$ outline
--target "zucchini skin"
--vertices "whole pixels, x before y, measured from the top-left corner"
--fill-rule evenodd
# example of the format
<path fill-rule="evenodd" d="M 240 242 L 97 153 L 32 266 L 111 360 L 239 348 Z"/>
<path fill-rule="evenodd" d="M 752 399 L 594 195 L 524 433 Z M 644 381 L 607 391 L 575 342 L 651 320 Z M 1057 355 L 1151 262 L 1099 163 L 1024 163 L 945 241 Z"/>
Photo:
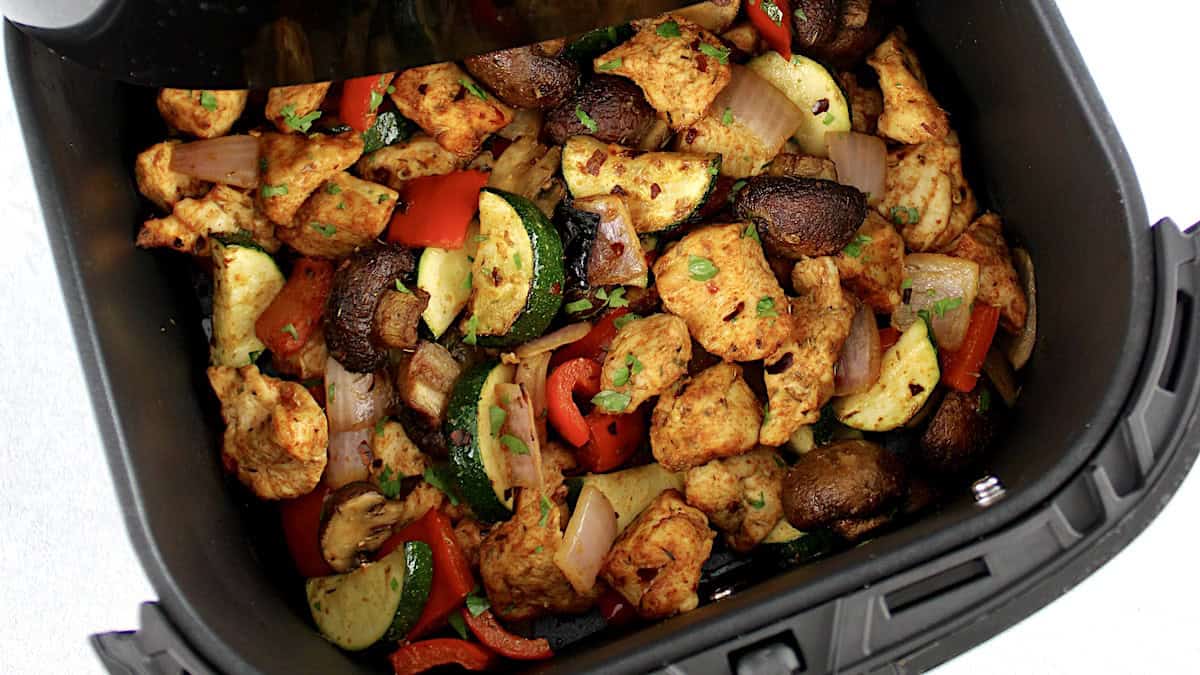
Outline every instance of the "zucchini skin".
<path fill-rule="evenodd" d="M 462 494 L 480 520 L 487 522 L 498 522 L 511 518 L 511 512 L 496 496 L 484 466 L 478 435 L 478 410 L 483 386 L 493 369 L 501 365 L 499 361 L 490 360 L 479 364 L 460 376 L 451 394 L 447 409 L 447 418 L 444 431 L 456 482 Z"/>
<path fill-rule="evenodd" d="M 398 608 L 391 625 L 380 642 L 385 643 L 403 639 L 420 618 L 432 587 L 433 564 L 431 548 L 423 541 L 410 541 L 404 543 L 405 563 L 405 579 Z"/>

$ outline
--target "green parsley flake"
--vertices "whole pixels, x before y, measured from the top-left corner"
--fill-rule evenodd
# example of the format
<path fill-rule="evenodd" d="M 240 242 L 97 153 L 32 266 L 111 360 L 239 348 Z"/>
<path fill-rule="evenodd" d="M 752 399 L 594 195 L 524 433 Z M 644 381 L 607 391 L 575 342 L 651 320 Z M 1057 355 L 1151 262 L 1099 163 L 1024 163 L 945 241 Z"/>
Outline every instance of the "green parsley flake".
<path fill-rule="evenodd" d="M 210 91 L 202 91 L 199 99 L 201 106 L 210 112 L 216 111 L 218 106 L 216 97 L 214 93 Z"/>
<path fill-rule="evenodd" d="M 915 207 L 895 206 L 890 209 L 891 220 L 897 225 L 916 224 L 919 222 L 920 218 L 919 210 Z"/>
<path fill-rule="evenodd" d="M 339 210 L 345 210 L 347 205 L 345 201 L 340 201 L 337 206 L 336 208 Z"/>
<path fill-rule="evenodd" d="M 747 499 L 747 502 L 755 509 L 761 509 L 765 507 L 766 503 L 765 494 L 761 490 L 757 500 Z"/>
<path fill-rule="evenodd" d="M 369 112 L 374 113 L 383 102 L 383 94 L 375 89 L 371 89 L 369 97 Z"/>
<path fill-rule="evenodd" d="M 610 413 L 618 413 L 624 411 L 631 401 L 631 396 L 627 394 L 610 390 L 603 390 L 594 396 L 591 400 L 592 403 Z"/>
<path fill-rule="evenodd" d="M 539 505 L 541 516 L 539 520 L 539 526 L 544 527 L 548 519 L 550 513 L 553 507 L 552 503 L 548 500 L 546 496 L 542 495 L 540 498 Z"/>
<path fill-rule="evenodd" d="M 613 323 L 614 326 L 618 331 L 630 322 L 638 320 L 642 318 L 640 315 L 633 313 L 628 313 L 616 318 Z"/>
<path fill-rule="evenodd" d="M 565 310 L 569 313 L 580 313 L 592 309 L 593 307 L 592 303 L 585 298 L 565 304 Z"/>
<path fill-rule="evenodd" d="M 623 287 L 618 287 L 611 292 L 608 296 L 607 305 L 612 308 L 619 308 L 629 306 L 629 301 L 624 297 L 627 290 Z"/>
<path fill-rule="evenodd" d="M 913 282 L 911 278 L 905 278 L 901 284 L 901 290 L 907 290 L 913 288 Z"/>
<path fill-rule="evenodd" d="M 619 68 L 623 65 L 623 59 L 619 57 L 601 64 L 597 69 L 603 71 L 608 71 L 613 70 Z"/>
<path fill-rule="evenodd" d="M 507 418 L 507 412 L 502 408 L 492 404 L 489 408 L 489 414 L 490 432 L 493 437 L 498 437 Z"/>
<path fill-rule="evenodd" d="M 719 174 L 719 169 L 714 165 L 710 165 L 708 169 L 708 171 L 710 175 L 715 176 Z"/>
<path fill-rule="evenodd" d="M 722 124 L 726 126 L 730 125 L 733 121 L 733 114 L 731 108 L 726 107 L 723 112 L 721 120 Z"/>
<path fill-rule="evenodd" d="M 451 481 L 451 473 L 452 469 L 449 465 L 441 464 L 443 465 L 430 466 L 423 472 L 422 477 L 426 482 L 446 495 L 452 505 L 458 505 L 459 501 L 457 497 L 450 489 Z"/>
<path fill-rule="evenodd" d="M 324 237 L 329 238 L 333 236 L 337 231 L 335 226 L 331 224 L 324 224 L 314 221 L 310 223 L 311 227 L 321 233 Z"/>
<path fill-rule="evenodd" d="M 328 402 L 333 403 L 335 399 L 335 391 L 336 383 L 330 383 L 328 387 L 327 394 Z"/>
<path fill-rule="evenodd" d="M 394 499 L 399 497 L 401 489 L 401 482 L 404 477 L 397 472 L 393 473 L 390 467 L 385 465 L 378 478 L 378 486 L 382 494 L 389 499 Z"/>
<path fill-rule="evenodd" d="M 465 78 L 460 78 L 458 82 L 469 92 L 481 100 L 486 101 L 488 100 L 488 93 L 485 91 L 475 83 Z"/>
<path fill-rule="evenodd" d="M 386 425 L 390 418 L 386 415 L 378 419 L 374 427 L 374 432 L 376 436 L 382 436 L 385 430 Z"/>
<path fill-rule="evenodd" d="M 792 13 L 796 18 L 802 22 L 807 22 L 808 20 L 807 15 L 802 8 L 798 8 Z"/>
<path fill-rule="evenodd" d="M 719 271 L 712 261 L 707 258 L 691 254 L 688 256 L 688 271 L 691 279 L 697 281 L 706 281 L 714 277 Z"/>
<path fill-rule="evenodd" d="M 987 413 L 990 408 L 990 391 L 985 388 L 981 389 L 977 407 L 977 411 L 981 414 Z"/>
<path fill-rule="evenodd" d="M 265 198 L 270 198 L 280 196 L 288 195 L 288 188 L 286 184 L 272 185 L 264 184 L 261 189 L 261 195 Z"/>
<path fill-rule="evenodd" d="M 718 60 L 719 63 L 723 64 L 727 64 L 730 51 L 728 48 L 717 47 L 703 41 L 699 46 L 699 50 L 703 53 Z"/>
<path fill-rule="evenodd" d="M 534 549 L 534 553 L 537 554 L 541 554 L 544 550 L 544 548 L 541 544 Z"/>
<path fill-rule="evenodd" d="M 530 451 L 527 445 L 519 438 L 510 434 L 503 434 L 499 440 L 513 455 L 528 455 Z"/>
<path fill-rule="evenodd" d="M 464 344 L 477 345 L 477 332 L 478 321 L 477 316 L 473 315 L 466 321 L 466 333 L 463 339 Z"/>
<path fill-rule="evenodd" d="M 321 604 L 318 600 L 317 602 L 313 603 L 313 608 L 319 612 L 320 610 L 321 612 Z"/>
<path fill-rule="evenodd" d="M 844 247 L 843 252 L 848 256 L 854 258 L 860 257 L 862 250 L 862 246 L 869 244 L 872 240 L 871 236 L 859 234 L 851 242 Z"/>
<path fill-rule="evenodd" d="M 387 193 L 379 193 L 377 200 L 377 204 L 382 204 L 389 201 L 390 197 Z"/>
<path fill-rule="evenodd" d="M 284 333 L 290 335 L 293 340 L 299 340 L 298 331 L 292 323 L 287 323 L 280 331 Z"/>
<path fill-rule="evenodd" d="M 296 115 L 295 109 L 295 105 L 288 105 L 281 109 L 281 115 L 285 123 L 292 129 L 303 133 L 308 132 L 312 125 L 312 123 L 322 115 L 321 110 L 314 110 L 302 116 Z"/>
<path fill-rule="evenodd" d="M 670 38 L 680 37 L 681 35 L 677 22 L 673 20 L 667 20 L 656 28 L 656 33 L 659 37 Z"/>
<path fill-rule="evenodd" d="M 469 634 L 465 622 L 460 613 L 454 612 L 456 613 L 451 613 L 447 620 L 448 623 L 463 640 L 469 639 Z"/>
<path fill-rule="evenodd" d="M 463 286 L 465 289 L 469 289 L 472 287 L 473 275 L 473 271 L 469 270 L 464 278 L 464 282 Z"/>
<path fill-rule="evenodd" d="M 730 189 L 729 200 L 732 203 L 739 192 L 744 188 L 747 183 L 746 179 L 741 179 L 734 182 Z"/>
<path fill-rule="evenodd" d="M 329 182 L 325 188 L 325 192 L 331 195 L 336 195 L 341 193 L 341 187 L 335 183 Z"/>
<path fill-rule="evenodd" d="M 475 242 L 484 242 L 490 238 L 486 235 L 477 234 L 472 237 Z"/>
<path fill-rule="evenodd" d="M 619 367 L 614 371 L 613 382 L 614 386 L 623 386 L 627 384 L 632 376 L 636 375 L 644 370 L 644 366 L 636 356 L 631 353 L 626 355 L 623 365 Z"/>
<path fill-rule="evenodd" d="M 475 617 L 490 609 L 490 603 L 486 596 L 482 594 L 478 587 L 467 596 L 465 601 L 466 607 L 473 617 Z"/>
<path fill-rule="evenodd" d="M 598 125 L 592 117 L 577 104 L 575 108 L 575 114 L 580 123 L 590 132 L 595 133 L 598 129 Z"/>
<path fill-rule="evenodd" d="M 761 244 L 761 240 L 756 227 L 753 223 L 750 223 L 742 233 L 742 238 L 750 238 Z"/>
<path fill-rule="evenodd" d="M 517 270 L 523 269 L 523 262 L 521 257 L 519 253 L 514 253 L 512 258 L 515 266 Z"/>
<path fill-rule="evenodd" d="M 763 412 L 763 425 L 767 424 L 771 418 L 770 404 L 769 402 L 764 405 Z"/>
<path fill-rule="evenodd" d="M 954 297 L 952 298 L 944 298 L 933 303 L 932 307 L 936 316 L 940 318 L 944 317 L 946 313 L 960 307 L 963 303 L 962 297 Z"/>
<path fill-rule="evenodd" d="M 264 350 L 256 350 L 248 353 L 249 363 L 254 364 L 257 360 L 262 354 Z"/>
<path fill-rule="evenodd" d="M 774 297 L 766 296 L 758 300 L 756 307 L 757 316 L 764 318 L 771 317 L 777 317 L 778 314 L 775 308 L 775 302 Z"/>
<path fill-rule="evenodd" d="M 401 293 L 412 294 L 412 291 L 399 279 L 394 280 L 395 290 Z"/>
<path fill-rule="evenodd" d="M 761 0 L 760 5 L 762 10 L 772 22 L 778 26 L 782 26 L 783 16 L 783 12 L 773 0 Z"/>
<path fill-rule="evenodd" d="M 822 119 L 822 124 L 826 126 L 831 125 L 835 120 L 835 116 L 830 112 L 826 112 Z"/>

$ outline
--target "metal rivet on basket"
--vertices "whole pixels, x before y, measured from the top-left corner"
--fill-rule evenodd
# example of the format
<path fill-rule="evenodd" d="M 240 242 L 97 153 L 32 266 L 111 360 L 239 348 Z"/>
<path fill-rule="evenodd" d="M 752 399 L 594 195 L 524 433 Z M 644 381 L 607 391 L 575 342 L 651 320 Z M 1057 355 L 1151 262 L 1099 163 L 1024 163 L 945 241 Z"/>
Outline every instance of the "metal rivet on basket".
<path fill-rule="evenodd" d="M 981 506 L 987 506 L 1005 497 L 1006 491 L 1001 482 L 997 477 L 989 475 L 973 482 L 972 487 L 972 492 L 975 502 Z"/>

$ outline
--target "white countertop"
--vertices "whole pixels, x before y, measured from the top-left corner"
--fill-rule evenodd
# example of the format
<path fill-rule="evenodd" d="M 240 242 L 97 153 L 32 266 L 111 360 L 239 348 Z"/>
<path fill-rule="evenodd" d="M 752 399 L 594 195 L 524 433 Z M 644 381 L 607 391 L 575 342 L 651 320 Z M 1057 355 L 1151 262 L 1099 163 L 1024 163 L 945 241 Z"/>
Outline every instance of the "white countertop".
<path fill-rule="evenodd" d="M 6 327 L 0 346 L 0 428 L 7 429 L 0 451 L 5 486 L 0 491 L 0 520 L 6 541 L 0 550 L 0 603 L 11 619 L 0 635 L 0 672 L 101 673 L 86 639 L 92 632 L 136 628 L 137 604 L 154 596 L 126 536 L 83 382 L 28 169 L 5 73 L 0 74 L 0 212 L 9 241 L 0 248 L 0 314 Z M 1183 673 L 1200 669 L 1200 621 L 1195 613 L 1200 483 L 1195 470 L 1159 518 L 1119 556 L 1062 598 L 1015 627 L 937 670 L 938 675 L 1033 673 Z M 1196 84 L 1197 58 L 1191 48 L 1200 14 L 1193 2 L 1146 0 L 1131 4 L 1101 0 L 1061 0 L 1060 6 L 1133 158 L 1152 222 L 1167 215 L 1184 225 L 1200 221 L 1200 133 L 1200 88 Z"/>

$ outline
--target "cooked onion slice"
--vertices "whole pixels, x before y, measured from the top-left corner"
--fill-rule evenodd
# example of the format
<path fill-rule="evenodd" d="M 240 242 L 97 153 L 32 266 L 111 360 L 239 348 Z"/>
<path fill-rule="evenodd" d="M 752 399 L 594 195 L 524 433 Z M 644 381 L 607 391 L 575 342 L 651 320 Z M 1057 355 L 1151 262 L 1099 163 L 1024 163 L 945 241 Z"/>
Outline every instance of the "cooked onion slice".
<path fill-rule="evenodd" d="M 853 318 L 849 334 L 843 345 L 835 370 L 835 397 L 860 393 L 866 391 L 878 380 L 881 364 L 881 347 L 879 333 L 874 314 L 869 306 L 863 304 Z"/>
<path fill-rule="evenodd" d="M 587 261 L 587 281 L 590 286 L 627 285 L 645 286 L 648 270 L 644 253 L 628 208 L 622 198 L 614 195 L 599 195 L 575 200 L 574 207 L 578 210 L 596 214 L 599 218 L 594 241 Z"/>
<path fill-rule="evenodd" d="M 385 373 L 351 373 L 333 358 L 329 357 L 326 363 L 325 376 L 326 412 L 331 432 L 351 431 L 374 425 L 377 420 L 384 415 L 391 402 L 392 390 Z"/>
<path fill-rule="evenodd" d="M 232 135 L 177 145 L 173 150 L 170 163 L 170 170 L 208 181 L 246 188 L 257 187 L 259 170 L 259 144 L 257 138 L 247 135 Z"/>
<path fill-rule="evenodd" d="M 544 444 L 547 440 L 547 430 L 546 426 L 548 413 L 546 391 L 546 383 L 549 364 L 552 356 L 552 352 L 546 351 L 536 355 L 521 359 L 517 365 L 515 381 L 527 394 L 534 418 L 534 423 L 539 443 Z"/>
<path fill-rule="evenodd" d="M 1011 408 L 1016 404 L 1020 389 L 1015 373 L 1009 362 L 994 345 L 986 356 L 982 369 L 998 393 L 1003 399 L 1006 405 Z"/>
<path fill-rule="evenodd" d="M 857 188 L 868 196 L 868 202 L 875 205 L 882 197 L 885 190 L 886 164 L 886 145 L 880 137 L 854 132 L 829 132 L 825 134 L 829 157 L 835 162 L 839 183 Z"/>
<path fill-rule="evenodd" d="M 331 434 L 326 471 L 324 475 L 324 482 L 332 488 L 337 489 L 349 483 L 368 479 L 370 459 L 369 438 L 370 428 Z"/>
<path fill-rule="evenodd" d="M 554 557 L 554 562 L 578 593 L 585 594 L 591 591 L 604 560 L 617 536 L 617 514 L 607 497 L 593 485 L 584 485 L 575 508 L 566 528 L 563 539 Z"/>
<path fill-rule="evenodd" d="M 1036 339 L 1037 312 L 1036 293 L 1036 285 L 1033 262 L 1028 252 L 1020 247 L 1012 251 L 1013 262 L 1024 289 L 1027 302 L 1027 312 L 1025 325 L 1021 333 L 1013 338 L 1006 338 L 1007 342 L 1006 354 L 1013 367 L 1019 370 L 1027 363 L 1032 354 Z"/>
<path fill-rule="evenodd" d="M 801 124 L 803 112 L 782 92 L 766 80 L 747 68 L 734 64 L 730 82 L 716 98 L 710 109 L 721 117 L 727 108 L 735 121 L 743 125 L 761 144 L 771 157 L 775 155 Z"/>
<path fill-rule="evenodd" d="M 923 315 L 928 316 L 939 349 L 957 350 L 963 342 L 970 321 L 972 306 L 977 294 L 979 279 L 979 268 L 975 262 L 942 254 L 916 253 L 905 257 L 905 277 L 911 284 L 904 291 L 903 302 L 893 315 L 893 324 L 902 331 Z"/>
<path fill-rule="evenodd" d="M 496 384 L 496 397 L 505 413 L 505 418 L 500 430 L 499 440 L 507 455 L 509 471 L 513 486 L 540 490 L 543 485 L 540 445 L 535 427 L 534 414 L 528 396 L 521 385 L 513 383 Z"/>
<path fill-rule="evenodd" d="M 523 344 L 516 348 L 514 352 L 518 359 L 525 359 L 546 352 L 550 352 L 558 348 L 574 342 L 585 336 L 591 329 L 591 324 L 587 322 L 579 322 L 568 325 Z"/>

